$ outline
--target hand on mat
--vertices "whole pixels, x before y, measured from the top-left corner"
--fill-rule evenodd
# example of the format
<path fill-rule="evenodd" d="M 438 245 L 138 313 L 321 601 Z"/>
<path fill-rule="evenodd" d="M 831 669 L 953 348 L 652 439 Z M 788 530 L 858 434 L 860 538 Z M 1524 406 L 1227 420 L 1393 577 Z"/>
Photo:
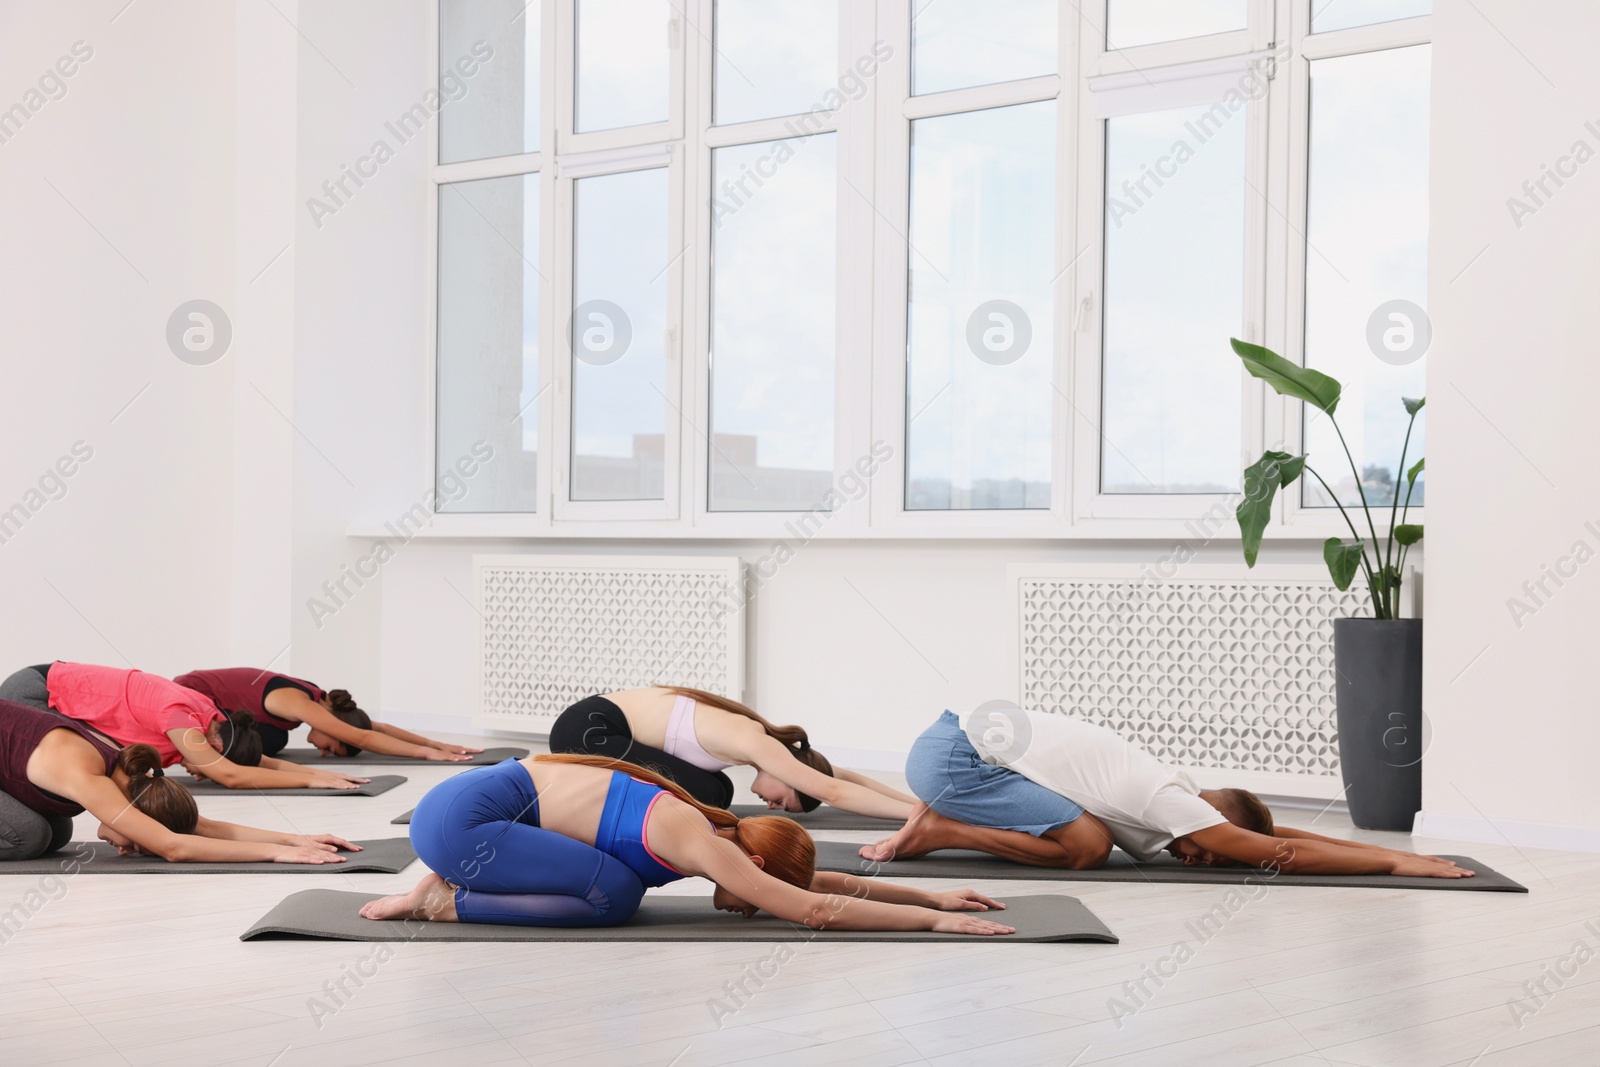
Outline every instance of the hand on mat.
<path fill-rule="evenodd" d="M 442 752 L 458 755 L 470 755 L 481 754 L 485 749 L 462 746 L 439 742 L 435 742 L 430 746 Z"/>
<path fill-rule="evenodd" d="M 473 757 L 469 754 L 459 753 L 438 748 L 429 747 L 425 749 L 421 758 L 427 761 L 458 762 L 468 761 Z"/>
<path fill-rule="evenodd" d="M 941 914 L 931 928 L 935 932 L 990 936 L 1016 933 L 1015 928 L 988 920 L 960 914 Z"/>
<path fill-rule="evenodd" d="M 309 835 L 298 835 L 308 843 L 307 847 L 316 847 L 322 851 L 362 851 L 362 847 L 337 836 L 325 834 L 313 834 Z"/>
<path fill-rule="evenodd" d="M 956 890 L 929 894 L 933 899 L 931 907 L 941 911 L 964 911 L 1003 910 L 1005 905 L 971 889 Z"/>
<path fill-rule="evenodd" d="M 368 783 L 369 779 L 356 777 L 332 772 L 319 772 L 314 778 L 313 788 L 325 788 L 346 790 L 353 789 Z"/>
<path fill-rule="evenodd" d="M 1452 861 L 1441 857 L 1420 855 L 1397 851 L 1395 855 L 1396 859 L 1390 873 L 1397 876 L 1452 878 L 1473 877 L 1475 872 L 1458 866 Z"/>
<path fill-rule="evenodd" d="M 338 855 L 332 850 L 319 845 L 308 845 L 306 846 L 286 846 L 274 857 L 273 862 L 279 863 L 316 865 L 321 864 L 333 864 L 345 862 L 344 858 Z"/>

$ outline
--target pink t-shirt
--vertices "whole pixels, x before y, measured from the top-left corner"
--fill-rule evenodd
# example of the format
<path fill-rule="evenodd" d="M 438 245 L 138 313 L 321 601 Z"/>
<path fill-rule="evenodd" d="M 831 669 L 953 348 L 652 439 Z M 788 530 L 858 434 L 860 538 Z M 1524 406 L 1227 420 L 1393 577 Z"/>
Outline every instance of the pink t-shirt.
<path fill-rule="evenodd" d="M 210 699 L 160 676 L 136 670 L 63 662 L 51 665 L 48 678 L 49 706 L 69 717 L 89 725 L 122 744 L 148 743 L 160 753 L 165 767 L 180 761 L 180 754 L 166 731 L 193 727 L 202 733 L 223 714 Z"/>

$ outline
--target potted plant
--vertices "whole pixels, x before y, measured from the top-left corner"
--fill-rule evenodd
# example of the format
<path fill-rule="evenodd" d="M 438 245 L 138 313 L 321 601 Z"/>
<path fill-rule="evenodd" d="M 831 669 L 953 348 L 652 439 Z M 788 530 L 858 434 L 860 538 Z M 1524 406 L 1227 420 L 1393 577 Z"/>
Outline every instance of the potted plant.
<path fill-rule="evenodd" d="M 1422 621 L 1399 618 L 1405 559 L 1411 546 L 1423 539 L 1423 526 L 1405 523 L 1416 481 L 1424 468 L 1423 458 L 1405 468 L 1412 428 L 1426 400 L 1402 400 L 1410 419 L 1399 465 L 1405 473 L 1405 500 L 1402 508 L 1398 481 L 1393 487 L 1387 538 L 1380 538 L 1363 480 L 1334 415 L 1343 389 L 1338 380 L 1292 362 L 1263 347 L 1233 339 L 1232 346 L 1249 373 L 1282 395 L 1303 401 L 1328 415 L 1353 472 L 1365 521 L 1366 537 L 1324 477 L 1308 463 L 1308 456 L 1269 450 L 1244 472 L 1244 496 L 1236 511 L 1247 565 L 1254 567 L 1277 489 L 1289 486 L 1304 473 L 1316 479 L 1334 502 L 1352 538 L 1329 537 L 1323 553 L 1336 587 L 1346 591 L 1359 573 L 1369 592 L 1373 616 L 1336 619 L 1334 623 L 1337 726 L 1344 793 L 1354 824 L 1364 829 L 1409 830 L 1421 805 L 1422 690 Z"/>

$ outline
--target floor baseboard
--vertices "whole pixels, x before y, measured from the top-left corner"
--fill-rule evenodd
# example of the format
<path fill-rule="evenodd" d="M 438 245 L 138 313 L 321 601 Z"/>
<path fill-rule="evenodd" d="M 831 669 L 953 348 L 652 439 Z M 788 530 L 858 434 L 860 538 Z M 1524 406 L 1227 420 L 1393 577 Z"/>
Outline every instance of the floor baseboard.
<path fill-rule="evenodd" d="M 1600 827 L 1568 825 L 1525 820 L 1491 819 L 1477 815 L 1463 815 L 1422 811 L 1415 817 L 1412 835 L 1469 842 L 1476 842 L 1568 851 L 1600 852 Z"/>

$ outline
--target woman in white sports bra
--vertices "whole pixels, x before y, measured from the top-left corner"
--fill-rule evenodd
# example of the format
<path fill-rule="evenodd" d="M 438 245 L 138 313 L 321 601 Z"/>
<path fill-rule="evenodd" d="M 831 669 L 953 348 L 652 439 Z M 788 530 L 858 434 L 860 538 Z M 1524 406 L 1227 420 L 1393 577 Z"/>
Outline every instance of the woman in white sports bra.
<path fill-rule="evenodd" d="M 551 752 L 605 756 L 650 768 L 677 783 L 703 804 L 726 809 L 732 802 L 734 788 L 724 768 L 747 764 L 758 771 L 751 789 L 773 810 L 809 812 L 823 803 L 858 814 L 903 822 L 909 817 L 916 799 L 857 773 L 833 767 L 821 753 L 811 748 L 806 731 L 799 726 L 776 726 L 738 701 L 685 687 L 651 687 L 588 697 L 567 708 L 550 729 Z"/>

